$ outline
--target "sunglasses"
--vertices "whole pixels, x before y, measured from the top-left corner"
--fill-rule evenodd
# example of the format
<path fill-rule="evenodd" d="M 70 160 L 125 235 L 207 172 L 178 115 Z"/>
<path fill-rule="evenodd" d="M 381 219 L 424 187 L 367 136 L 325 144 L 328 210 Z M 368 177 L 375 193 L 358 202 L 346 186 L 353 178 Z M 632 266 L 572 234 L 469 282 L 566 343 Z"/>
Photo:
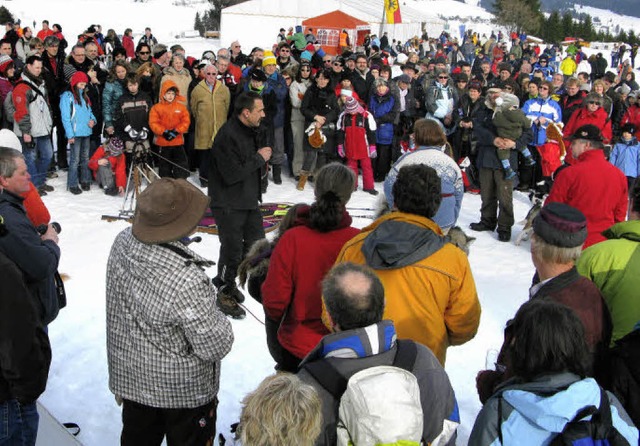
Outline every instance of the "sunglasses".
<path fill-rule="evenodd" d="M 549 88 L 544 86 L 541 86 L 540 89 L 543 90 L 549 90 Z"/>
<path fill-rule="evenodd" d="M 335 66 L 342 67 L 343 65 L 339 62 L 334 62 L 333 65 Z"/>
<path fill-rule="evenodd" d="M 215 76 L 218 74 L 216 73 L 205 73 L 205 75 L 210 76 Z"/>
<path fill-rule="evenodd" d="M 149 55 L 150 53 L 149 51 L 143 52 L 142 51 L 138 53 L 141 55 Z"/>
<path fill-rule="evenodd" d="M 288 53 L 291 51 L 287 49 L 282 49 L 281 48 L 280 53 Z"/>
<path fill-rule="evenodd" d="M 586 103 L 593 105 L 600 105 L 600 102 L 598 101 L 589 101 Z"/>
<path fill-rule="evenodd" d="M 444 80 L 448 79 L 448 76 L 438 76 L 438 79 L 444 79 Z"/>
<path fill-rule="evenodd" d="M 329 60 L 325 60 L 322 62 L 326 63 L 330 63 L 333 61 Z"/>

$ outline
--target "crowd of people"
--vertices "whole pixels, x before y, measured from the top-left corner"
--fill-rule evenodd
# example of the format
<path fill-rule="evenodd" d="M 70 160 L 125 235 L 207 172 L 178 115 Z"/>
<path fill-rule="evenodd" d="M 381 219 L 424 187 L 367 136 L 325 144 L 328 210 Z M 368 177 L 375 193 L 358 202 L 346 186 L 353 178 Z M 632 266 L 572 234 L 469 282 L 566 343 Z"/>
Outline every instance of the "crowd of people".
<path fill-rule="evenodd" d="M 444 368 L 448 347 L 466 343 L 476 335 L 482 310 L 466 249 L 451 242 L 465 192 L 481 194 L 480 220 L 471 224 L 472 231 L 496 231 L 499 242 L 511 241 L 514 188 L 547 200 L 533 220 L 531 297 L 505 326 L 503 345 L 494 369 L 479 372 L 476 385 L 483 408 L 473 426 L 469 444 L 544 444 L 577 435 L 637 444 L 640 413 L 638 370 L 640 307 L 633 295 L 640 281 L 635 269 L 640 240 L 640 144 L 640 90 L 633 71 L 635 52 L 609 66 L 601 53 L 588 57 L 579 46 L 530 45 L 525 36 L 466 33 L 460 42 L 446 33 L 398 42 L 383 34 L 352 43 L 344 29 L 337 48 L 322 47 L 312 29 L 281 29 L 274 44 L 242 53 L 240 41 L 195 59 L 179 44 L 169 47 L 157 41 L 148 27 L 136 46 L 129 28 L 122 36 L 93 24 L 70 44 L 60 27 L 43 21 L 40 32 L 10 22 L 0 45 L 0 98 L 4 107 L 0 140 L 0 261 L 8 275 L 0 283 L 0 412 L 8 420 L 0 444 L 34 445 L 37 429 L 35 403 L 46 382 L 51 356 L 46 327 L 66 304 L 64 286 L 58 272 L 58 231 L 40 197 L 54 191 L 46 180 L 66 171 L 68 192 L 77 196 L 97 185 L 109 196 L 127 193 L 127 169 L 142 155 L 159 176 L 138 197 L 132 225 L 116 237 L 108 259 L 106 297 L 109 386 L 123 410 L 121 444 L 213 444 L 222 360 L 233 347 L 233 328 L 225 316 L 245 318 L 238 278 L 264 307 L 266 343 L 278 371 L 245 399 L 234 441 L 242 445 L 423 444 L 454 444 L 460 419 L 456 397 Z M 266 241 L 259 205 L 271 182 L 279 186 L 287 172 L 301 191 L 312 181 L 315 202 L 291 207 L 272 241 Z M 220 242 L 216 276 L 211 280 L 204 271 L 215 264 L 187 247 L 207 208 L 216 220 Z M 346 205 L 359 186 L 366 194 L 379 195 L 376 183 L 384 182 L 378 217 L 362 230 L 354 228 Z M 587 434 L 575 430 L 579 421 L 594 428 Z M 201 188 L 186 180 L 194 172 Z"/>

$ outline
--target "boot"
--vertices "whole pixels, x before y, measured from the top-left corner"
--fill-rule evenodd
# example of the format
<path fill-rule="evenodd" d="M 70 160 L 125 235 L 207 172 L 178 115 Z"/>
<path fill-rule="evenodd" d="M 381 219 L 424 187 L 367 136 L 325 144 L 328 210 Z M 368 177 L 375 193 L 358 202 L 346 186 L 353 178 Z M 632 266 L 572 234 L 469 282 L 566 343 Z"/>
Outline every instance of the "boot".
<path fill-rule="evenodd" d="M 297 185 L 297 190 L 302 191 L 304 190 L 307 180 L 309 176 L 309 172 L 307 171 L 302 171 L 301 169 L 300 174 L 300 178 Z"/>
<path fill-rule="evenodd" d="M 273 180 L 274 184 L 278 185 L 282 184 L 281 173 L 281 166 L 279 165 L 274 165 L 272 166 L 273 172 L 272 170 L 273 176 Z"/>
<path fill-rule="evenodd" d="M 524 162 L 525 166 L 530 167 L 535 165 L 536 163 L 529 149 L 525 148 L 521 152 L 524 158 L 525 158 Z"/>
<path fill-rule="evenodd" d="M 261 190 L 262 194 L 266 194 L 268 185 L 268 179 L 267 175 L 265 175 L 261 177 Z"/>
<path fill-rule="evenodd" d="M 501 160 L 506 181 L 507 180 L 513 179 L 516 175 L 516 174 L 512 169 L 509 160 Z"/>

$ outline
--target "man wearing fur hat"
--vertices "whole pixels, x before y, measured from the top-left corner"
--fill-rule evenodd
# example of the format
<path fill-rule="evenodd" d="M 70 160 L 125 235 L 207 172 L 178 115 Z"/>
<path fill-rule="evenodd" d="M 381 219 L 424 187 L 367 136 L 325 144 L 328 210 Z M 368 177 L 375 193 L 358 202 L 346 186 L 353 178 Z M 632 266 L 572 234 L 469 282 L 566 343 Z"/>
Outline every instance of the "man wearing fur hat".
<path fill-rule="evenodd" d="M 230 351 L 233 341 L 231 325 L 216 307 L 215 291 L 203 269 L 214 264 L 189 249 L 181 240 L 193 233 L 209 204 L 209 198 L 186 180 L 163 178 L 152 183 L 139 195 L 132 227 L 124 230 L 117 236 L 112 246 L 107 266 L 106 302 L 109 387 L 123 407 L 121 445 L 161 444 L 164 437 L 171 443 L 203 446 L 212 444 L 215 433 L 217 399 L 220 377 L 220 362 Z"/>
<path fill-rule="evenodd" d="M 584 248 L 605 240 L 602 232 L 614 224 L 626 220 L 628 198 L 627 179 L 621 171 L 606 160 L 604 153 L 603 137 L 599 128 L 591 124 L 580 126 L 571 137 L 571 150 L 575 163 L 558 173 L 547 199 L 547 203 L 558 202 L 570 205 L 578 209 L 586 216 L 588 234 Z"/>

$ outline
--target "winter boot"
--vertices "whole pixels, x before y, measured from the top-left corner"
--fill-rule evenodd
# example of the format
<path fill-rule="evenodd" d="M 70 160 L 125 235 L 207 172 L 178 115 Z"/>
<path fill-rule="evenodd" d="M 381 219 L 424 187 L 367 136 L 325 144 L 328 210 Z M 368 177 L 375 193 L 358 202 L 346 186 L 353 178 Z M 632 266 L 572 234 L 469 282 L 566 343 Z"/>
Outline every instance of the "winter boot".
<path fill-rule="evenodd" d="M 505 177 L 506 180 L 510 180 L 514 178 L 516 174 L 512 169 L 509 160 L 502 160 L 503 169 Z"/>
<path fill-rule="evenodd" d="M 530 151 L 528 148 L 526 148 L 521 152 L 525 159 L 524 164 L 529 167 L 534 166 L 537 162 L 534 160 Z"/>
<path fill-rule="evenodd" d="M 261 192 L 262 194 L 266 194 L 268 185 L 268 177 L 269 176 L 265 175 L 261 177 Z"/>
<path fill-rule="evenodd" d="M 279 165 L 274 165 L 272 166 L 273 180 L 274 184 L 278 185 L 282 184 L 281 171 L 281 166 Z"/>
<path fill-rule="evenodd" d="M 309 176 L 309 172 L 307 171 L 302 171 L 301 169 L 300 174 L 300 178 L 297 185 L 297 190 L 302 191 L 304 190 L 307 180 Z"/>
<path fill-rule="evenodd" d="M 224 294 L 232 298 L 239 303 L 243 303 L 245 299 L 244 295 L 237 288 L 234 284 L 229 285 L 224 283 L 218 290 L 218 294 Z"/>

